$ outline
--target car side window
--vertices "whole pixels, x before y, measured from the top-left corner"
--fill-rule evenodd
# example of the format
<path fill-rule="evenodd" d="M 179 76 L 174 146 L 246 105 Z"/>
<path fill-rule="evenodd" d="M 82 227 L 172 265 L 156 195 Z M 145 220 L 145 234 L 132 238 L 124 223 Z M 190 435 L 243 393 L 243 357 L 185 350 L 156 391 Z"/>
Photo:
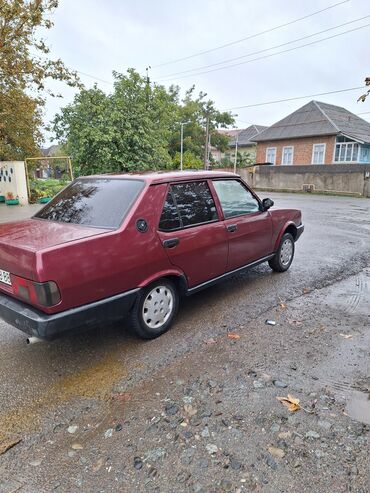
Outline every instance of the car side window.
<path fill-rule="evenodd" d="M 160 220 L 159 229 L 163 231 L 170 231 L 178 229 L 181 227 L 181 223 L 179 213 L 176 205 L 173 198 L 171 190 L 170 190 L 167 195 Z"/>
<path fill-rule="evenodd" d="M 170 190 L 167 196 L 160 222 L 159 228 L 163 231 L 168 231 L 214 221 L 218 219 L 216 207 L 208 185 L 206 181 L 200 182 L 190 182 L 171 185 Z"/>
<path fill-rule="evenodd" d="M 254 213 L 260 211 L 259 203 L 247 188 L 244 187 L 242 183 L 236 180 L 214 180 L 213 183 L 220 201 L 224 214 L 225 219 L 241 215 Z"/>
<path fill-rule="evenodd" d="M 213 198 L 208 186 L 207 182 L 191 182 L 172 185 L 171 187 L 173 195 L 178 207 L 182 224 L 183 227 L 210 222 L 218 219 L 216 208 Z"/>

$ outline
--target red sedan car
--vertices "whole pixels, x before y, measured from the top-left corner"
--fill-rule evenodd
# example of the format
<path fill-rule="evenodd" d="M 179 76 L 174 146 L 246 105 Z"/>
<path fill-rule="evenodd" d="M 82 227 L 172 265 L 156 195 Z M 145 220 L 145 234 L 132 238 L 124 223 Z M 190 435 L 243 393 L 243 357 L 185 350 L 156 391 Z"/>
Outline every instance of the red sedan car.
<path fill-rule="evenodd" d="M 94 176 L 78 178 L 29 220 L 0 224 L 0 317 L 29 335 L 43 339 L 52 339 L 66 332 L 119 319 L 128 314 L 135 333 L 142 338 L 155 338 L 169 328 L 177 312 L 180 296 L 192 294 L 244 269 L 267 261 L 274 271 L 283 272 L 289 268 L 293 259 L 295 243 L 303 232 L 300 210 L 271 209 L 273 201 L 268 199 L 261 200 L 236 174 L 216 172 L 174 172 L 137 175 Z"/>

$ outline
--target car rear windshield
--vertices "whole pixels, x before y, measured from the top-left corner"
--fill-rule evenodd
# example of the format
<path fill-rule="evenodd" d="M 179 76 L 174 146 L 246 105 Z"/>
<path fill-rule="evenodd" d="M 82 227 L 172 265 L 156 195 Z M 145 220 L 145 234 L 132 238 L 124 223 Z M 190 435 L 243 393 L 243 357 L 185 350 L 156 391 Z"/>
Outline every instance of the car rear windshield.
<path fill-rule="evenodd" d="M 138 195 L 144 186 L 143 180 L 108 178 L 83 178 L 77 180 L 72 183 L 52 200 L 33 217 L 40 219 L 85 225 L 103 228 L 110 228 L 114 229 L 118 227 Z"/>

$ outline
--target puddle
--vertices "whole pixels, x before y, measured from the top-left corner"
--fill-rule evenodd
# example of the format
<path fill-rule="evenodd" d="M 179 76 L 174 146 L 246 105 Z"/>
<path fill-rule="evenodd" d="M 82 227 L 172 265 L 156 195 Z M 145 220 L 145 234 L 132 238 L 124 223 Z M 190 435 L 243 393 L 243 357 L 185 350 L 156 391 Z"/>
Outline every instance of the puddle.
<path fill-rule="evenodd" d="M 68 376 L 64 376 L 45 391 L 44 395 L 35 398 L 25 402 L 15 408 L 0 414 L 0 452 L 2 441 L 5 442 L 9 433 L 20 434 L 31 431 L 38 428 L 46 410 L 68 401 L 73 398 L 93 398 L 103 401 L 108 401 L 110 396 L 114 383 L 127 376 L 127 372 L 120 361 L 116 357 L 114 353 L 107 356 L 99 362 L 91 365 Z"/>
<path fill-rule="evenodd" d="M 365 393 L 361 392 L 354 392 L 351 396 L 350 400 L 349 400 L 345 410 L 348 415 L 353 419 L 360 422 L 370 425 L 370 394 Z"/>

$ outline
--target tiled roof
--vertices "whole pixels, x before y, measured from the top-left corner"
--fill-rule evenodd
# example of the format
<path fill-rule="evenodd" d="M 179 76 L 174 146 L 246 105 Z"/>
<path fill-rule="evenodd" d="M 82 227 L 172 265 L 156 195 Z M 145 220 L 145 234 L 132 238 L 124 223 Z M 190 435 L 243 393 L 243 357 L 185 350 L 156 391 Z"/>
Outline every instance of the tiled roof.
<path fill-rule="evenodd" d="M 241 130 L 239 134 L 230 140 L 229 145 L 231 147 L 236 147 L 236 138 L 238 142 L 238 147 L 249 146 L 254 146 L 253 138 L 268 127 L 259 125 L 252 125 L 245 129 Z"/>
<path fill-rule="evenodd" d="M 322 135 L 334 135 L 341 134 L 359 141 L 370 143 L 370 124 L 356 115 L 341 107 L 317 101 L 312 101 L 302 107 L 260 133 L 252 139 L 257 142 L 306 137 L 310 137 Z"/>
<path fill-rule="evenodd" d="M 232 137 L 236 136 L 237 135 L 244 130 L 242 129 L 217 129 L 217 131 L 218 133 Z"/>

